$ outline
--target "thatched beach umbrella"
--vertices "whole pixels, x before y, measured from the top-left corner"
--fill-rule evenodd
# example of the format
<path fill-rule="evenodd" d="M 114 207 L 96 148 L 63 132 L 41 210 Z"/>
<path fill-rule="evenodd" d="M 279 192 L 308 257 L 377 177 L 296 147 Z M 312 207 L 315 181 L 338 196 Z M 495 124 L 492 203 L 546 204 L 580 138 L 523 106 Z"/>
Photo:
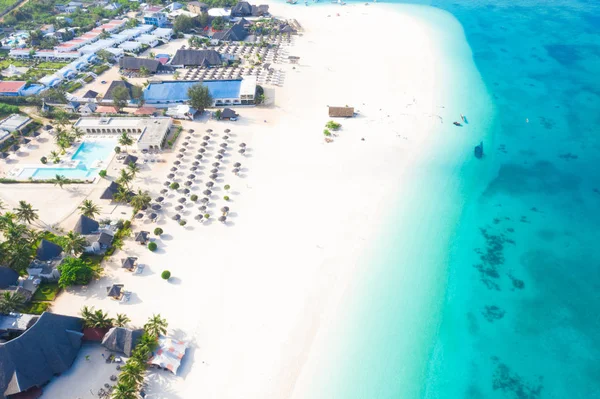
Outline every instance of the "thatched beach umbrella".
<path fill-rule="evenodd" d="M 241 167 L 241 163 L 237 162 L 232 165 L 236 168 L 237 168 Z"/>
<path fill-rule="evenodd" d="M 195 161 L 191 164 L 194 166 L 198 166 L 200 163 L 197 161 Z"/>
<path fill-rule="evenodd" d="M 161 189 L 160 192 L 161 194 L 165 194 L 170 190 L 166 189 Z"/>
<path fill-rule="evenodd" d="M 212 174 L 208 177 L 210 177 L 210 179 L 215 180 L 219 177 L 218 176 L 217 174 Z"/>
<path fill-rule="evenodd" d="M 186 181 L 184 184 L 185 186 L 189 186 L 188 187 L 193 185 L 194 184 L 190 181 Z"/>
<path fill-rule="evenodd" d="M 226 148 L 228 146 L 227 143 L 223 143 L 221 144 L 220 145 L 221 148 Z"/>
<path fill-rule="evenodd" d="M 180 203 L 184 203 L 186 202 L 186 198 L 185 197 L 181 197 L 178 201 Z"/>
<path fill-rule="evenodd" d="M 192 171 L 196 171 L 198 168 L 195 166 L 193 166 L 189 169 Z"/>
<path fill-rule="evenodd" d="M 213 174 L 217 174 L 218 173 L 218 169 L 216 168 L 212 168 L 210 172 Z"/>
<path fill-rule="evenodd" d="M 180 220 L 181 218 L 182 217 L 178 214 L 175 215 L 171 218 L 176 221 Z"/>
<path fill-rule="evenodd" d="M 189 144 L 189 142 L 185 141 L 187 142 L 183 142 L 182 145 L 184 146 L 188 146 Z"/>
<path fill-rule="evenodd" d="M 200 160 L 202 159 L 202 155 L 199 154 L 195 156 L 195 159 Z"/>
<path fill-rule="evenodd" d="M 243 155 L 244 153 L 245 155 L 245 149 L 243 148 L 238 151 L 238 152 Z"/>
<path fill-rule="evenodd" d="M 229 138 L 229 136 L 228 135 L 224 135 L 222 138 L 224 139 L 222 140 L 228 140 Z"/>
<path fill-rule="evenodd" d="M 149 215 L 149 219 L 154 220 L 156 219 L 158 215 L 155 213 L 150 213 Z"/>
<path fill-rule="evenodd" d="M 224 155 L 226 151 L 224 150 L 226 149 L 221 149 L 217 151 L 219 154 Z"/>
<path fill-rule="evenodd" d="M 240 169 L 238 168 L 234 168 L 233 171 L 233 173 L 237 175 L 239 173 Z"/>
<path fill-rule="evenodd" d="M 186 151 L 186 149 L 184 148 L 182 148 L 178 151 L 182 153 Z"/>
<path fill-rule="evenodd" d="M 10 156 L 10 154 L 6 152 L 1 152 L 0 155 L 0 159 L 5 159 Z"/>
<path fill-rule="evenodd" d="M 143 218 L 143 214 L 141 213 L 139 213 L 135 215 L 136 220 L 137 219 L 139 219 Z"/>
<path fill-rule="evenodd" d="M 171 173 L 168 175 L 166 176 L 170 179 L 173 179 L 175 176 L 175 174 Z"/>
<path fill-rule="evenodd" d="M 210 136 L 203 136 L 202 140 L 203 139 L 205 141 L 209 141 L 210 140 Z"/>
<path fill-rule="evenodd" d="M 221 216 L 218 218 L 219 222 L 225 223 L 227 219 L 226 216 Z"/>
<path fill-rule="evenodd" d="M 191 180 L 195 179 L 196 176 L 193 174 L 191 174 L 186 177 Z"/>
<path fill-rule="evenodd" d="M 231 130 L 229 129 L 225 129 L 224 132 L 226 133 L 230 133 Z"/>
<path fill-rule="evenodd" d="M 184 208 L 183 207 L 182 205 L 179 205 L 175 207 L 175 210 L 180 211 Z"/>
<path fill-rule="evenodd" d="M 243 143 L 243 142 L 239 144 L 240 147 L 245 148 L 246 147 L 246 143 Z"/>
<path fill-rule="evenodd" d="M 203 220 L 203 214 L 199 214 L 195 216 L 195 219 L 198 220 Z"/>
<path fill-rule="evenodd" d="M 219 160 L 223 159 L 223 155 L 219 154 L 214 157 Z"/>
<path fill-rule="evenodd" d="M 210 181 L 206 183 L 205 186 L 210 189 L 211 188 L 214 186 L 214 182 Z"/>
<path fill-rule="evenodd" d="M 206 197 L 205 197 L 201 199 L 201 202 L 206 204 L 209 203 L 210 199 Z"/>
<path fill-rule="evenodd" d="M 190 133 L 194 133 L 194 130 L 192 129 L 188 129 L 189 134 Z"/>
<path fill-rule="evenodd" d="M 204 190 L 203 193 L 204 195 L 209 196 L 212 194 L 212 191 L 208 189 L 206 190 Z"/>
<path fill-rule="evenodd" d="M 174 167 L 171 168 L 170 171 L 174 172 L 178 170 L 178 168 L 174 166 Z"/>
<path fill-rule="evenodd" d="M 169 181 L 165 181 L 163 184 L 163 185 L 168 187 L 169 185 L 170 187 L 171 182 Z"/>
<path fill-rule="evenodd" d="M 151 206 L 152 209 L 156 211 L 160 210 L 163 207 L 159 204 L 155 204 Z"/>
<path fill-rule="evenodd" d="M 205 205 L 203 205 L 199 207 L 198 210 L 202 211 L 200 212 L 205 212 L 207 208 Z"/>
<path fill-rule="evenodd" d="M 208 142 L 204 141 L 201 143 L 202 148 L 203 147 L 204 147 L 208 146 Z"/>
<path fill-rule="evenodd" d="M 206 150 L 205 148 L 200 148 L 198 151 L 198 153 L 203 154 L 207 151 Z"/>
<path fill-rule="evenodd" d="M 211 129 L 207 129 L 206 131 L 207 133 L 211 133 L 214 131 Z"/>
<path fill-rule="evenodd" d="M 188 134 L 185 138 L 185 140 L 190 140 L 191 138 L 190 134 L 189 136 Z"/>
<path fill-rule="evenodd" d="M 179 155 L 178 153 L 176 157 L 181 159 L 182 158 L 184 157 L 184 154 L 180 153 Z"/>
<path fill-rule="evenodd" d="M 181 163 L 181 161 L 179 160 L 177 160 L 173 162 L 173 164 L 179 166 Z"/>
<path fill-rule="evenodd" d="M 213 167 L 218 168 L 220 165 L 220 163 L 218 162 L 214 162 L 212 165 Z"/>
<path fill-rule="evenodd" d="M 225 206 L 221 208 L 221 212 L 226 213 L 230 212 L 229 211 L 229 207 Z"/>
<path fill-rule="evenodd" d="M 182 191 L 182 193 L 187 195 L 188 193 L 189 195 L 190 191 L 188 188 L 184 188 Z"/>
<path fill-rule="evenodd" d="M 158 202 L 162 202 L 164 199 L 164 197 L 160 196 L 156 198 L 155 201 Z"/>

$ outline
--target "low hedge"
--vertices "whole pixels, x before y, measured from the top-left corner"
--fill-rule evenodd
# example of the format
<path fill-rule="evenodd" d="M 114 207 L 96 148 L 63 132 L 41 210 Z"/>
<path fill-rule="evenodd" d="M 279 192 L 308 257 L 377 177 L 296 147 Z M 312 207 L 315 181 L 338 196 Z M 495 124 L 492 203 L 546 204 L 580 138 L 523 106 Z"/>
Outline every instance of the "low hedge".
<path fill-rule="evenodd" d="M 24 180 L 20 180 L 5 178 L 0 178 L 0 184 L 21 184 L 25 183 L 44 184 L 53 184 L 55 183 L 54 179 L 38 179 Z M 88 184 L 93 182 L 91 180 L 67 179 L 63 184 Z"/>

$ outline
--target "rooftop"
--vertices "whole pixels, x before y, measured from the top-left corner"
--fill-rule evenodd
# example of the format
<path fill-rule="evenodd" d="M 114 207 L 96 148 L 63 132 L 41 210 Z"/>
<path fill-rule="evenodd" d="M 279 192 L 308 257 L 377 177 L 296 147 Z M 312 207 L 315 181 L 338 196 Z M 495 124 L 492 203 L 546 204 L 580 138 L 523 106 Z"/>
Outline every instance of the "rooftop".
<path fill-rule="evenodd" d="M 23 81 L 0 81 L 0 94 L 7 93 L 17 93 L 22 89 L 23 89 L 27 82 Z"/>
<path fill-rule="evenodd" d="M 144 100 L 156 102 L 163 101 L 188 101 L 187 89 L 197 84 L 201 84 L 207 87 L 213 99 L 230 99 L 239 97 L 242 84 L 242 79 L 236 80 L 200 81 L 167 81 L 152 83 L 149 84 L 144 91 Z"/>
<path fill-rule="evenodd" d="M 13 114 L 8 117 L 0 121 L 0 130 L 5 130 L 10 132 L 18 130 L 31 120 L 26 116 L 17 114 Z"/>

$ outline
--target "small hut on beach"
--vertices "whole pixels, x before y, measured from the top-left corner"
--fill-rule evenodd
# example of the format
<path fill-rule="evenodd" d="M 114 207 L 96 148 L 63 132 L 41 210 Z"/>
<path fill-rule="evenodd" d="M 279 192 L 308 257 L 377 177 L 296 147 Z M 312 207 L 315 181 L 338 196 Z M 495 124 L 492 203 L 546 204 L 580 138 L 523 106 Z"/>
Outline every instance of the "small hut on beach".
<path fill-rule="evenodd" d="M 330 106 L 328 107 L 329 111 L 329 117 L 346 117 L 346 118 L 355 116 L 354 115 L 354 109 L 355 108 L 346 106 L 344 107 L 340 107 Z"/>

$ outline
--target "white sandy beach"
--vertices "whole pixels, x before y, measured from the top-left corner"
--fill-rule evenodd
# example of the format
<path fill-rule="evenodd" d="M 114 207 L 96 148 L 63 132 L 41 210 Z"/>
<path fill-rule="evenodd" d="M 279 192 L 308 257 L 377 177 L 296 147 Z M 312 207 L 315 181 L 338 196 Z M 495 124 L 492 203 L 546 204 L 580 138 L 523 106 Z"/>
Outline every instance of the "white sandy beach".
<path fill-rule="evenodd" d="M 396 209 L 405 189 L 418 187 L 420 178 L 431 169 L 444 168 L 450 152 L 455 162 L 471 159 L 473 139 L 447 127 L 461 115 L 457 105 L 444 102 L 472 88 L 443 66 L 455 57 L 470 57 L 468 46 L 445 49 L 438 45 L 442 32 L 385 4 L 310 7 L 270 4 L 273 15 L 296 18 L 305 29 L 288 52 L 301 58 L 298 66 L 284 65 L 286 76 L 283 88 L 267 88 L 270 107 L 240 108 L 241 120 L 235 123 L 185 122 L 184 126 L 203 133 L 209 126 L 221 135 L 224 128 L 231 128 L 231 146 L 246 142 L 250 150 L 245 158 L 235 151 L 227 163 L 242 162 L 242 176 L 232 176 L 227 165 L 224 183 L 232 185 L 228 226 L 214 220 L 206 226 L 194 220 L 198 205 L 187 208 L 185 228 L 170 219 L 173 213 L 169 208 L 159 223 L 166 235 L 156 241 L 160 249 L 155 254 L 131 241 L 113 257 L 103 278 L 83 290 L 62 293 L 53 307 L 53 312 L 77 315 L 83 305 L 127 313 L 138 326 L 156 312 L 168 320 L 172 336 L 189 341 L 191 346 L 177 377 L 164 372 L 152 372 L 148 398 L 304 398 L 310 369 L 320 362 L 312 342 L 326 331 L 337 312 L 349 312 L 342 301 L 363 266 L 362 260 L 385 228 L 390 209 Z M 333 143 L 325 144 L 322 131 L 327 120 L 327 105 L 356 107 L 358 118 L 337 120 L 343 125 Z M 134 185 L 158 196 L 171 163 L 144 168 Z M 105 288 L 113 282 L 123 283 L 134 294 L 129 304 L 120 304 L 107 298 Z M 140 277 L 123 271 L 118 264 L 124 255 L 136 256 L 148 267 Z M 76 394 L 58 378 L 51 391 L 65 399 Z M 428 293 L 440 280 L 428 281 L 419 275 L 422 292 Z M 156 225 L 135 221 L 133 231 L 153 230 Z M 442 190 L 449 202 L 457 197 L 457 186 Z M 449 220 L 456 217 L 450 202 L 441 207 Z M 160 272 L 168 268 L 174 276 L 169 283 L 161 280 Z M 413 219 L 428 211 L 428 203 L 414 210 Z M 453 134 L 439 135 L 440 125 Z M 180 195 L 168 197 L 167 202 L 174 203 Z M 405 284 L 415 283 L 408 272 Z M 219 198 L 214 210 L 226 204 Z M 166 156 L 172 162 L 175 152 Z"/>

